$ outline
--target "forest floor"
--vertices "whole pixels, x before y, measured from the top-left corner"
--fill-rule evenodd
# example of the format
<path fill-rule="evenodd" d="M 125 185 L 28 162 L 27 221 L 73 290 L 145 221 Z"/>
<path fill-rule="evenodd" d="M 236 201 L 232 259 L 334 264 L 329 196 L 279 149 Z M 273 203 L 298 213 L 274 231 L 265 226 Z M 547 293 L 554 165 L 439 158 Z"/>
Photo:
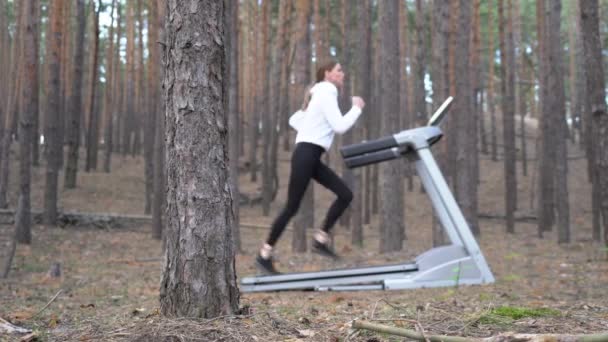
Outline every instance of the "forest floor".
<path fill-rule="evenodd" d="M 46 228 L 34 225 L 32 246 L 18 246 L 9 279 L 0 281 L 0 317 L 33 330 L 41 341 L 391 341 L 402 340 L 385 334 L 349 328 L 354 319 L 422 331 L 426 336 L 434 334 L 474 337 L 487 337 L 506 332 L 583 334 L 608 332 L 608 261 L 606 248 L 591 240 L 590 188 L 586 176 L 586 164 L 578 147 L 570 146 L 569 181 L 572 243 L 558 246 L 556 232 L 547 232 L 543 239 L 538 238 L 535 220 L 516 222 L 516 234 L 506 234 L 503 219 L 481 219 L 479 244 L 496 278 L 496 283 L 489 285 L 394 291 L 241 293 L 242 315 L 206 320 L 166 319 L 159 316 L 159 282 L 161 271 L 161 242 L 152 238 L 150 225 L 104 229 L 85 227 Z M 402 252 L 378 254 L 378 220 L 365 227 L 365 248 L 352 248 L 348 229 L 336 226 L 335 246 L 344 259 L 337 265 L 310 253 L 296 254 L 291 253 L 291 233 L 287 230 L 278 246 L 278 268 L 285 272 L 309 271 L 360 265 L 393 264 L 409 260 L 431 246 L 431 212 L 428 201 L 416 179 L 414 191 L 406 191 L 407 238 Z M 79 172 L 77 190 L 60 190 L 60 208 L 72 211 L 142 214 L 144 207 L 143 159 L 116 156 L 112 174 Z M 280 171 L 281 189 L 268 217 L 264 217 L 260 206 L 241 206 L 243 252 L 235 257 L 238 277 L 256 274 L 253 261 L 258 248 L 268 232 L 268 226 L 284 201 L 289 156 L 282 153 Z M 481 159 L 480 213 L 500 216 L 503 211 L 503 163 Z M 535 215 L 530 204 L 535 182 L 531 174 L 524 177 L 518 164 L 518 183 L 519 216 Z M 35 168 L 32 200 L 34 208 L 41 209 L 44 184 L 44 168 Z M 318 185 L 315 190 L 318 223 L 332 197 Z M 250 196 L 259 192 L 259 184 L 249 182 L 249 175 L 242 175 L 240 182 L 242 191 Z M 49 278 L 48 271 L 52 263 L 61 263 L 61 278 Z M 19 340 L 14 336 L 0 335 L 0 341 Z M 16 179 L 10 200 L 15 203 Z M 536 165 L 532 160 L 529 165 L 532 171 Z M 0 226 L 5 232 L 13 227 Z"/>

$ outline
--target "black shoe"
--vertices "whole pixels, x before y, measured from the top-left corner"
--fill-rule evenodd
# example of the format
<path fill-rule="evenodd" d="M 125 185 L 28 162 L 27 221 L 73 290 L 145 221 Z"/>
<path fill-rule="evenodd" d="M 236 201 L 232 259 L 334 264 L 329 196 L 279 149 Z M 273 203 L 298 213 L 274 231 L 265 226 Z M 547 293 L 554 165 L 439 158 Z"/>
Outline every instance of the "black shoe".
<path fill-rule="evenodd" d="M 274 267 L 272 258 L 266 259 L 262 257 L 258 254 L 255 261 L 256 268 L 261 272 L 268 275 L 274 275 L 279 274 L 281 273 L 274 268 Z"/>
<path fill-rule="evenodd" d="M 335 261 L 339 260 L 340 258 L 328 245 L 320 242 L 315 239 L 313 239 L 312 246 L 312 251 L 322 256 L 330 258 L 334 260 Z"/>

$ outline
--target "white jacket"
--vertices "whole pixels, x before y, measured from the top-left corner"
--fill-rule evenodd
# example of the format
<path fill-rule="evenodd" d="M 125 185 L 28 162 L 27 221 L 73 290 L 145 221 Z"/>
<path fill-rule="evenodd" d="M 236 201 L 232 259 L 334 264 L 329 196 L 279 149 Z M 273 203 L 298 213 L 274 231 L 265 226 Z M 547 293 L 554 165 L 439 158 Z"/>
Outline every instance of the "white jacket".
<path fill-rule="evenodd" d="M 315 84 L 311 89 L 311 98 L 306 110 L 297 112 L 292 115 L 289 120 L 289 124 L 297 131 L 296 143 L 303 142 L 313 143 L 322 147 L 327 151 L 332 144 L 335 133 L 342 134 L 349 130 L 353 125 L 361 114 L 362 110 L 357 106 L 353 105 L 349 112 L 343 116 L 338 106 L 338 91 L 335 85 L 326 81 Z"/>

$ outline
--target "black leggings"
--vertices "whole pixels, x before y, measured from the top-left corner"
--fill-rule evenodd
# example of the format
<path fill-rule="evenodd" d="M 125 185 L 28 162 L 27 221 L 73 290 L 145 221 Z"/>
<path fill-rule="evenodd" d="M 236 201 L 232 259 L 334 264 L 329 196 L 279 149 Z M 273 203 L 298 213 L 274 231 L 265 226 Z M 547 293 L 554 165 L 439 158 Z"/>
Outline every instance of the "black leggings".
<path fill-rule="evenodd" d="M 321 162 L 320 158 L 325 149 L 312 143 L 298 143 L 293 154 L 291 162 L 291 171 L 288 189 L 288 195 L 287 204 L 273 223 L 271 231 L 266 243 L 273 246 L 279 238 L 289 221 L 297 212 L 311 178 L 337 195 L 337 199 L 333 203 L 329 209 L 324 223 L 322 227 L 323 231 L 328 232 L 333 226 L 337 220 L 352 201 L 353 195 L 351 191 L 339 176 L 334 173 L 331 169 Z"/>

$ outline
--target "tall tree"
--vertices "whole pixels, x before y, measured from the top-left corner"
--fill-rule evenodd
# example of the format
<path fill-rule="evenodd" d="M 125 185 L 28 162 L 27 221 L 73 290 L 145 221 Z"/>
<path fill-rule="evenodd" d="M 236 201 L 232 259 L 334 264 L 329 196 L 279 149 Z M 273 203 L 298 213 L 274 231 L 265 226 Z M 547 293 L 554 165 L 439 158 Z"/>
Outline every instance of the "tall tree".
<path fill-rule="evenodd" d="M 0 52 L 0 123 L 3 122 L 3 119 L 6 114 L 8 91 L 8 67 L 11 63 L 10 58 L 10 48 L 11 44 L 8 29 L 8 21 L 6 0 L 0 0 L 0 47 L 2 48 L 2 52 Z M 0 134 L 0 140 L 3 138 Z"/>
<path fill-rule="evenodd" d="M 147 68 L 148 70 L 148 88 L 147 92 L 149 96 L 147 104 L 147 110 L 148 116 L 145 124 L 146 128 L 144 149 L 144 153 L 148 155 L 146 159 L 146 173 L 151 172 L 151 175 L 146 176 L 146 187 L 150 187 L 149 191 L 151 198 L 150 208 L 147 214 L 151 212 L 153 217 L 152 232 L 152 236 L 157 239 L 161 239 L 162 235 L 162 204 L 165 200 L 164 183 L 163 179 L 164 169 L 164 164 L 162 144 L 164 130 L 160 130 L 164 125 L 164 112 L 160 110 L 162 104 L 161 97 L 160 72 L 161 71 L 160 54 L 161 50 L 159 42 L 162 25 L 164 18 L 160 13 L 163 5 L 157 0 L 150 0 L 148 3 L 148 45 L 149 56 Z"/>
<path fill-rule="evenodd" d="M 33 0 L 26 0 L 23 5 L 26 17 L 23 34 L 24 54 L 24 75 L 22 89 L 22 101 L 21 112 L 19 122 L 19 170 L 20 174 L 19 183 L 19 195 L 15 220 L 15 237 L 18 243 L 31 244 L 31 204 L 30 200 L 31 184 L 31 154 L 32 146 L 34 117 L 38 115 L 38 96 L 31 95 L 38 92 L 38 48 L 36 45 L 38 32 L 37 31 L 38 26 L 35 22 L 38 18 L 38 2 Z M 61 47 L 61 36 L 55 37 L 57 46 Z"/>
<path fill-rule="evenodd" d="M 116 44 L 113 43 L 114 39 L 112 34 L 112 48 L 113 60 L 111 93 L 106 94 L 110 97 L 108 105 L 109 105 L 107 116 L 105 118 L 105 129 L 104 136 L 105 145 L 103 167 L 104 172 L 110 173 L 111 167 L 111 158 L 115 143 L 114 137 L 120 134 L 114 134 L 114 126 L 115 116 L 117 122 L 120 123 L 120 120 L 116 114 L 116 112 L 122 110 L 120 98 L 121 99 L 122 90 L 120 90 L 121 78 L 120 66 L 121 64 L 119 56 L 120 51 L 121 23 L 123 15 L 122 14 L 122 6 L 119 1 L 116 5 L 117 18 L 116 33 Z"/>
<path fill-rule="evenodd" d="M 62 38 L 62 29 L 63 9 L 64 1 L 58 0 L 50 2 L 50 27 L 48 32 L 51 33 L 47 39 L 47 90 L 48 88 L 45 125 L 45 136 L 48 148 L 47 153 L 46 180 L 44 202 L 44 223 L 48 225 L 54 225 L 57 217 L 58 185 L 59 154 L 61 153 L 62 140 L 58 135 L 57 125 L 62 118 L 60 111 L 61 97 L 60 78 L 61 74 Z"/>
<path fill-rule="evenodd" d="M 452 120 L 455 129 L 454 142 L 455 147 L 456 175 L 454 185 L 454 190 L 456 198 L 462 209 L 463 213 L 473 232 L 478 233 L 477 216 L 477 181 L 474 170 L 475 164 L 474 154 L 476 153 L 474 119 L 471 114 L 473 110 L 472 104 L 473 94 L 471 86 L 470 69 L 470 49 L 471 11 L 472 3 L 465 0 L 458 3 L 459 8 L 456 27 L 456 37 L 454 54 L 455 68 L 458 72 L 455 79 L 455 96 Z"/>
<path fill-rule="evenodd" d="M 433 96 L 433 103 L 435 107 L 450 95 L 449 90 L 449 71 L 448 58 L 449 54 L 448 49 L 448 39 L 450 16 L 448 0 L 435 0 L 433 3 L 433 25 L 434 29 L 432 43 L 432 62 Z M 446 237 L 443 228 L 438 220 L 434 216 L 433 233 L 433 246 L 440 246 L 446 244 Z M 447 170 L 447 158 L 449 142 L 444 139 L 439 146 L 439 156 L 438 161 L 442 170 Z"/>
<path fill-rule="evenodd" d="M 15 37 L 11 52 L 11 60 L 15 65 L 11 69 L 9 78 L 12 82 L 9 91 L 7 105 L 7 112 L 4 118 L 4 122 L 0 123 L 0 128 L 4 131 L 1 135 L 3 139 L 0 148 L 0 208 L 8 208 L 7 196 L 9 181 L 9 173 L 10 167 L 9 154 L 12 141 L 12 133 L 11 128 L 15 120 L 18 120 L 19 96 L 21 84 L 22 59 L 23 43 L 22 35 L 24 19 L 25 16 L 23 12 L 24 9 L 23 2 L 19 2 L 15 5 L 16 23 Z"/>
<path fill-rule="evenodd" d="M 168 16 L 180 20 L 168 20 L 166 24 L 166 45 L 163 52 L 166 57 L 164 81 L 165 85 L 168 192 L 166 255 L 160 290 L 160 307 L 163 315 L 207 318 L 235 314 L 238 308 L 239 295 L 236 283 L 235 258 L 232 238 L 233 212 L 233 199 L 229 190 L 228 163 L 227 118 L 225 107 L 227 77 L 224 51 L 225 35 L 223 1 L 203 0 L 193 7 L 190 3 L 178 2 L 167 6 Z"/>
<path fill-rule="evenodd" d="M 119 48 L 119 44 L 115 45 L 114 40 L 115 33 L 114 28 L 114 19 L 116 7 L 116 0 L 112 0 L 110 18 L 110 24 L 108 32 L 108 41 L 105 56 L 106 54 L 106 80 L 103 101 L 102 125 L 104 128 L 104 140 L 106 151 L 108 148 L 108 144 L 111 144 L 112 138 L 108 139 L 108 126 L 111 125 L 115 101 L 115 81 L 117 69 L 116 67 L 115 54 L 114 50 Z M 109 170 L 106 171 L 104 162 L 104 171 L 109 173 Z M 156 52 L 150 50 L 151 55 Z"/>
<path fill-rule="evenodd" d="M 238 181 L 239 176 L 238 169 L 239 147 L 239 122 L 240 116 L 238 104 L 239 96 L 239 70 L 238 66 L 239 56 L 239 24 L 238 20 L 239 6 L 238 2 L 225 0 L 226 8 L 226 46 L 229 76 L 227 109 L 228 121 L 228 132 L 229 164 L 231 193 L 236 201 L 236 205 L 231 206 L 234 212 L 234 219 L 232 236 L 234 241 L 234 247 L 237 252 L 241 250 L 241 242 L 239 224 L 239 203 L 240 199 Z M 284 8 L 286 2 L 281 2 L 280 13 Z M 279 22 L 279 29 L 285 24 L 284 22 Z M 277 142 L 275 142 L 270 144 L 276 149 Z M 275 98 L 272 103 L 279 104 Z M 282 39 L 281 35 L 279 34 L 278 40 Z M 273 66 L 280 63 L 277 61 Z M 274 92 L 278 92 L 277 88 Z"/>
<path fill-rule="evenodd" d="M 514 87 L 514 55 L 512 25 L 511 0 L 507 0 L 507 7 L 505 12 L 505 0 L 499 0 L 498 10 L 500 27 L 499 28 L 500 52 L 501 90 L 502 102 L 503 126 L 504 166 L 505 211 L 506 219 L 506 231 L 509 233 L 514 233 L 514 214 L 516 209 L 517 197 L 517 187 L 516 170 L 514 108 L 515 104 Z"/>
<path fill-rule="evenodd" d="M 380 77 L 382 81 L 382 90 L 379 100 L 382 104 L 380 113 L 381 119 L 381 130 L 382 136 L 393 134 L 396 125 L 398 126 L 400 121 L 399 116 L 400 73 L 395 71 L 400 70 L 399 55 L 399 38 L 398 33 L 399 21 L 398 0 L 389 0 L 379 3 L 378 16 L 379 23 L 381 66 Z M 403 246 L 404 232 L 405 227 L 403 213 L 403 191 L 400 161 L 380 164 L 381 223 L 380 252 L 387 252 L 401 250 Z"/>
<path fill-rule="evenodd" d="M 269 0 L 264 0 L 262 3 L 262 11 L 261 30 L 262 32 L 260 68 L 262 72 L 262 87 L 263 91 L 260 97 L 260 114 L 262 125 L 262 143 L 264 147 L 262 150 L 262 210 L 264 216 L 268 216 L 270 211 L 270 204 L 272 200 L 274 189 L 276 172 L 271 167 L 271 150 L 270 146 L 272 131 L 276 131 L 276 125 L 273 119 L 275 114 L 271 111 L 270 99 L 272 91 L 270 81 L 271 76 L 270 72 L 273 62 L 269 60 L 272 52 L 271 35 L 272 35 L 271 24 L 272 7 Z M 277 78 L 274 74 L 272 78 Z"/>
<path fill-rule="evenodd" d="M 547 108 L 547 98 L 550 96 L 548 90 L 548 77 L 549 73 L 548 54 L 549 48 L 547 45 L 549 33 L 548 32 L 545 0 L 537 0 L 537 22 L 539 81 L 539 101 L 540 125 L 540 137 L 538 154 L 539 156 L 538 173 L 539 177 L 538 220 L 538 231 L 539 237 L 543 237 L 543 232 L 550 230 L 554 223 L 555 199 L 555 186 L 553 174 L 555 166 L 553 132 L 553 127 L 550 112 L 551 108 Z"/>
<path fill-rule="evenodd" d="M 264 90 L 261 83 L 263 80 L 262 72 L 266 72 L 261 59 L 261 51 L 262 49 L 260 29 L 258 27 L 260 20 L 260 5 L 258 0 L 252 0 L 250 3 L 250 10 L 252 18 L 251 26 L 252 50 L 252 62 L 256 67 L 252 69 L 253 87 L 251 87 L 252 96 L 251 111 L 249 121 L 249 128 L 250 132 L 249 141 L 249 164 L 252 182 L 257 182 L 258 164 L 258 148 L 260 116 L 260 110 L 262 94 Z"/>
<path fill-rule="evenodd" d="M 296 0 L 295 4 L 296 18 L 296 28 L 294 31 L 294 42 L 296 45 L 295 58 L 292 71 L 294 75 L 295 83 L 294 89 L 296 98 L 299 100 L 303 98 L 305 89 L 311 82 L 311 62 L 310 25 L 312 5 L 310 0 Z M 309 185 L 302 202 L 294 223 L 294 232 L 292 236 L 292 249 L 296 252 L 305 252 L 307 248 L 306 241 L 306 229 L 314 226 L 314 186 L 311 181 Z"/>
<path fill-rule="evenodd" d="M 371 15 L 369 11 L 370 5 L 370 0 L 358 0 L 356 3 L 356 16 L 355 25 L 353 32 L 358 39 L 358 48 L 353 49 L 353 67 L 350 72 L 354 75 L 353 93 L 356 94 L 366 100 L 370 99 L 371 87 L 370 83 L 371 75 Z M 360 170 L 355 170 L 354 175 L 354 185 L 353 192 L 355 195 L 351 205 L 353 214 L 352 244 L 358 246 L 363 246 L 363 226 L 361 221 L 364 212 L 363 207 L 363 179 Z M 363 140 L 366 136 L 360 131 L 359 139 Z M 364 170 L 367 175 L 369 170 Z M 362 114 L 366 117 L 366 112 Z"/>
<path fill-rule="evenodd" d="M 144 144 L 143 148 L 145 164 L 145 201 L 144 214 L 151 214 L 154 191 L 154 150 L 155 130 L 158 120 L 158 116 L 159 92 L 160 88 L 159 79 L 159 57 L 158 34 L 158 12 L 156 0 L 153 0 L 148 2 L 148 27 L 147 31 L 148 35 L 148 48 L 147 79 L 146 83 L 147 87 L 146 91 L 145 110 L 141 111 L 144 117 Z"/>
<path fill-rule="evenodd" d="M 568 182 L 567 175 L 568 170 L 567 147 L 567 131 L 565 106 L 564 71 L 562 59 L 563 52 L 560 37 L 561 15 L 561 0 L 548 0 L 548 5 L 547 30 L 546 40 L 548 47 L 547 51 L 548 57 L 547 61 L 548 65 L 547 90 L 550 95 L 545 98 L 547 110 L 542 113 L 548 116 L 547 120 L 551 120 L 551 139 L 553 143 L 549 146 L 545 146 L 543 153 L 553 148 L 554 168 L 552 173 L 555 190 L 555 207 L 557 219 L 558 243 L 570 243 L 570 238 Z"/>
<path fill-rule="evenodd" d="M 581 30 L 583 40 L 585 75 L 590 107 L 585 109 L 591 114 L 587 117 L 592 120 L 592 131 L 585 133 L 590 135 L 595 147 L 593 151 L 593 158 L 588 158 L 593 162 L 592 181 L 593 187 L 600 190 L 594 194 L 599 205 L 598 216 L 603 217 L 604 229 L 604 244 L 608 246 L 608 178 L 604 176 L 608 173 L 608 112 L 606 108 L 602 46 L 602 41 L 600 37 L 599 20 L 599 5 L 597 0 L 580 0 Z"/>
<path fill-rule="evenodd" d="M 90 8 L 92 20 L 90 40 L 91 46 L 89 68 L 89 81 L 87 95 L 87 102 L 88 106 L 85 110 L 85 117 L 88 118 L 88 124 L 86 146 L 86 154 L 85 171 L 88 172 L 97 168 L 97 157 L 99 134 L 99 112 L 96 108 L 97 97 L 96 92 L 98 80 L 99 40 L 99 13 L 102 7 L 101 0 L 99 0 L 97 12 L 95 9 L 95 1 L 90 2 Z"/>
<path fill-rule="evenodd" d="M 135 1 L 130 1 L 125 5 L 127 6 L 126 25 L 127 51 L 126 49 L 126 75 L 125 90 L 126 112 L 123 118 L 122 137 L 122 154 L 125 155 L 132 153 L 132 140 L 135 129 L 134 123 L 135 119 L 136 101 L 136 89 L 137 85 L 135 79 L 136 75 L 135 34 Z"/>
<path fill-rule="evenodd" d="M 64 188 L 75 188 L 76 184 L 80 141 L 80 132 L 81 114 L 83 107 L 82 90 L 84 62 L 84 42 L 86 26 L 85 0 L 77 0 L 76 5 L 76 16 L 77 20 L 76 31 L 76 36 L 73 62 L 71 66 L 73 68 L 72 77 L 72 88 L 68 108 L 68 124 L 67 135 L 68 155 L 65 170 Z M 47 122 L 49 131 L 45 134 L 55 137 L 58 133 L 57 123 Z M 56 158 L 56 154 L 60 154 L 60 151 L 53 150 L 49 150 L 46 160 L 52 160 L 49 158 Z M 47 171 L 48 177 L 57 177 L 52 174 Z M 49 196 L 57 196 L 52 194 L 53 190 L 49 189 L 50 193 Z M 53 163 L 57 163 L 57 167 L 59 167 L 58 161 L 53 161 Z M 47 165 L 48 170 L 51 165 Z"/>

